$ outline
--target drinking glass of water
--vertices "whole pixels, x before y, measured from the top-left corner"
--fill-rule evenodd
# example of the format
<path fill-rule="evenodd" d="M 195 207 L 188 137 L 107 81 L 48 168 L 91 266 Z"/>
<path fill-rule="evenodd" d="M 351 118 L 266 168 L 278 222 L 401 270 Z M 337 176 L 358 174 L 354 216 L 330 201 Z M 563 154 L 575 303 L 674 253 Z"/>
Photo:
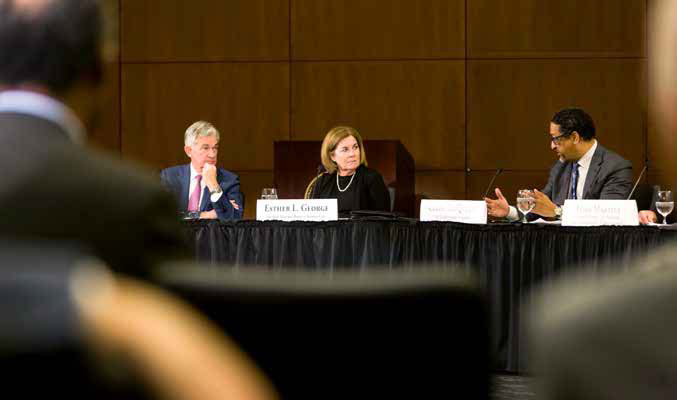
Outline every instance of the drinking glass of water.
<path fill-rule="evenodd" d="M 666 217 L 673 211 L 674 205 L 673 196 L 671 191 L 667 190 L 658 191 L 658 193 L 656 204 L 656 208 L 659 213 L 663 216 L 663 221 L 662 225 L 666 225 Z"/>
<path fill-rule="evenodd" d="M 262 190 L 262 194 L 261 198 L 264 199 L 278 199 L 277 192 L 275 188 L 265 188 Z"/>
<path fill-rule="evenodd" d="M 532 211 L 535 206 L 534 194 L 532 190 L 524 189 L 518 191 L 517 200 L 517 205 L 518 209 L 522 212 L 523 216 L 522 221 L 523 223 L 527 223 L 527 214 Z"/>

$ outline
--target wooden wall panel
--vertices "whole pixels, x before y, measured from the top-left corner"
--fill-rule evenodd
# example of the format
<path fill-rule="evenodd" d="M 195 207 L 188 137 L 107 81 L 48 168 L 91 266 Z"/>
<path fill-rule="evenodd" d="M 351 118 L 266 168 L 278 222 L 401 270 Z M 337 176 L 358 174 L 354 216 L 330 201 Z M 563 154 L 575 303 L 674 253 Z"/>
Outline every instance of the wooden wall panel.
<path fill-rule="evenodd" d="M 508 170 L 501 173 L 496 179 L 489 192 L 488 198 L 496 198 L 493 188 L 499 188 L 504 196 L 511 205 L 515 205 L 517 192 L 520 189 L 542 189 L 547 182 L 549 170 L 535 171 L 512 171 Z M 468 199 L 477 200 L 482 199 L 487 187 L 496 171 L 485 171 L 473 170 L 467 175 L 468 185 Z"/>
<path fill-rule="evenodd" d="M 340 0 L 321 1 L 315 0 L 292 0 L 292 58 L 299 60 L 391 59 L 412 58 L 465 58 L 465 0 Z"/>
<path fill-rule="evenodd" d="M 123 64 L 122 85 L 122 153 L 124 157 L 145 161 L 156 167 L 161 167 L 188 162 L 183 150 L 183 135 L 187 127 L 194 121 L 205 120 L 212 122 L 222 134 L 219 156 L 220 164 L 228 169 L 239 170 L 272 170 L 273 158 L 273 140 L 289 140 L 289 104 L 288 63 L 256 63 L 216 64 L 203 64 Z"/>
<path fill-rule="evenodd" d="M 632 161 L 635 168 L 641 169 L 644 162 L 646 121 L 644 73 L 644 61 L 639 59 L 601 59 L 595 60 L 485 60 L 468 61 L 468 166 L 473 169 L 493 169 L 499 167 L 524 170 L 549 169 L 554 161 L 554 154 L 550 149 L 549 122 L 555 112 L 562 108 L 576 106 L 585 109 L 592 117 L 595 122 L 600 143 Z"/>
<path fill-rule="evenodd" d="M 653 185 L 659 185 L 664 190 L 673 190 L 673 196 L 677 195 L 677 174 L 666 171 L 650 171 L 647 177 L 647 182 Z"/>
<path fill-rule="evenodd" d="M 87 125 L 87 144 L 95 148 L 102 149 L 119 157 L 120 151 L 120 62 L 118 39 L 119 35 L 119 0 L 103 0 L 101 3 L 104 20 L 103 42 L 104 70 L 102 86 L 98 89 L 96 101 L 97 109 L 92 121 L 84 121 Z"/>
<path fill-rule="evenodd" d="M 499 57 L 521 58 L 540 57 L 641 57 L 645 55 L 646 0 L 473 0 L 468 2 L 468 53 L 471 58 L 482 57 L 494 58 Z"/>
<path fill-rule="evenodd" d="M 677 160 L 674 154 L 677 149 L 677 139 L 674 134 L 664 132 L 658 128 L 655 118 L 650 117 L 647 145 L 647 155 L 649 167 L 649 172 L 645 181 L 651 184 L 655 184 L 663 186 L 670 190 L 677 191 L 677 185 L 673 184 L 677 182 Z"/>
<path fill-rule="evenodd" d="M 263 188 L 273 187 L 273 171 L 232 171 L 239 175 L 241 184 L 241 191 L 245 197 L 245 208 L 244 219 L 256 219 L 256 200 L 261 197 L 261 193 Z"/>
<path fill-rule="evenodd" d="M 478 198 L 498 165 L 507 169 L 496 184 L 510 192 L 511 203 L 518 187 L 543 185 L 554 159 L 548 143 L 548 121 L 557 109 L 576 105 L 588 110 L 596 122 L 601 143 L 633 161 L 636 177 L 648 155 L 652 170 L 648 182 L 677 167 L 670 152 L 676 139 L 662 135 L 647 121 L 645 73 L 647 0 L 197 0 L 193 1 L 105 0 L 120 5 L 122 83 L 113 66 L 105 89 L 101 128 L 90 133 L 92 144 L 150 164 L 155 169 L 187 161 L 182 150 L 182 132 L 196 119 L 209 119 L 223 133 L 220 164 L 241 174 L 248 201 L 246 216 L 255 217 L 255 200 L 263 186 L 272 184 L 272 140 L 321 140 L 328 129 L 337 124 L 355 125 L 366 139 L 400 139 L 415 158 L 417 171 L 417 192 L 447 198 Z"/>
<path fill-rule="evenodd" d="M 425 198 L 436 199 L 464 199 L 465 195 L 466 175 L 464 171 L 421 171 L 416 173 L 416 187 L 415 192 Z"/>
<path fill-rule="evenodd" d="M 211 61 L 234 60 L 278 60 L 289 59 L 289 0 L 164 0 L 160 2 L 155 0 L 122 0 L 122 54 L 123 62 L 164 61 Z"/>
<path fill-rule="evenodd" d="M 400 139 L 415 159 L 417 170 L 444 169 L 463 169 L 465 165 L 464 133 L 465 129 L 465 82 L 463 61 L 432 62 L 301 62 L 292 64 L 292 99 L 293 107 L 291 136 L 293 140 L 321 140 L 331 127 L 341 124 L 351 125 L 360 131 L 364 139 Z"/>
<path fill-rule="evenodd" d="M 88 145 L 119 155 L 120 153 L 120 119 L 119 64 L 116 62 L 112 62 L 105 65 L 103 84 L 99 91 L 97 100 L 98 108 L 96 112 L 95 119 L 88 128 Z"/>
<path fill-rule="evenodd" d="M 676 135 L 663 131 L 659 124 L 658 117 L 656 113 L 655 107 L 650 100 L 649 105 L 650 110 L 648 120 L 647 157 L 649 161 L 649 166 L 652 170 L 677 171 L 677 161 L 674 156 L 675 150 L 677 150 L 677 139 Z"/>

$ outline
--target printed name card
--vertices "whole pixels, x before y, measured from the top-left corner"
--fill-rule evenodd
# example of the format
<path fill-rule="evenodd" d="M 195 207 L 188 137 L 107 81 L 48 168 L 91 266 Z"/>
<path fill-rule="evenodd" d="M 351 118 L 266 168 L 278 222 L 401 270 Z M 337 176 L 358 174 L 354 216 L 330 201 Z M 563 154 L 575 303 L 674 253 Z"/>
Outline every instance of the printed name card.
<path fill-rule="evenodd" d="M 566 200 L 562 212 L 562 226 L 602 226 L 607 225 L 630 226 L 635 226 L 639 225 L 637 205 L 635 200 Z"/>
<path fill-rule="evenodd" d="M 485 201 L 459 200 L 438 200 L 422 199 L 420 209 L 420 221 L 446 221 L 479 224 L 487 224 L 487 209 Z"/>
<path fill-rule="evenodd" d="M 256 219 L 260 221 L 270 220 L 293 221 L 333 221 L 338 220 L 338 212 L 337 199 L 309 199 L 287 200 L 269 200 L 259 199 L 257 202 L 257 208 Z"/>

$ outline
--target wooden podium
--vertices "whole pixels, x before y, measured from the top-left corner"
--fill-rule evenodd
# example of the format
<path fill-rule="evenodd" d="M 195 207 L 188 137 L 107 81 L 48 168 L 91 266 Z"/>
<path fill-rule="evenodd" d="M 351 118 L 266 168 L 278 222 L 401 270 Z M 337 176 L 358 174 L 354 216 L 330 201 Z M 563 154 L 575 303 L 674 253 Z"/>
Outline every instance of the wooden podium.
<path fill-rule="evenodd" d="M 364 145 L 369 167 L 374 169 L 381 173 L 388 189 L 395 192 L 394 211 L 403 213 L 407 216 L 414 216 L 415 195 L 415 170 L 413 158 L 399 140 L 365 140 Z M 321 164 L 320 155 L 322 141 L 275 141 L 274 146 L 274 184 L 278 191 L 279 199 L 298 199 L 303 198 L 307 185 L 318 174 L 318 168 Z"/>

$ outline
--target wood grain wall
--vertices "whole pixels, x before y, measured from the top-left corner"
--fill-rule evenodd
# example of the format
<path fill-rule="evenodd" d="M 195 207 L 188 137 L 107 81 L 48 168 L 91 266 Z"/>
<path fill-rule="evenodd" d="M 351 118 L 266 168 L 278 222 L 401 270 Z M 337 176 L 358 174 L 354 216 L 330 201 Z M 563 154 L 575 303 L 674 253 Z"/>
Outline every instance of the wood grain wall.
<path fill-rule="evenodd" d="M 157 169 L 187 161 L 181 149 L 184 129 L 196 119 L 208 119 L 222 132 L 221 165 L 240 174 L 247 201 L 246 217 L 254 217 L 255 201 L 262 187 L 272 184 L 272 141 L 321 139 L 327 130 L 337 124 L 353 125 L 368 139 L 401 139 L 416 161 L 416 191 L 433 198 L 480 198 L 496 167 L 507 170 L 496 182 L 510 199 L 519 187 L 541 187 L 554 158 L 548 143 L 548 120 L 562 107 L 579 106 L 589 111 L 597 124 L 599 141 L 632 161 L 638 174 L 647 156 L 657 159 L 656 172 L 664 155 L 655 130 L 648 127 L 646 85 L 646 38 L 647 0 L 162 0 L 108 0 L 118 5 L 120 55 L 110 67 L 104 129 L 94 133 L 94 143 Z"/>

